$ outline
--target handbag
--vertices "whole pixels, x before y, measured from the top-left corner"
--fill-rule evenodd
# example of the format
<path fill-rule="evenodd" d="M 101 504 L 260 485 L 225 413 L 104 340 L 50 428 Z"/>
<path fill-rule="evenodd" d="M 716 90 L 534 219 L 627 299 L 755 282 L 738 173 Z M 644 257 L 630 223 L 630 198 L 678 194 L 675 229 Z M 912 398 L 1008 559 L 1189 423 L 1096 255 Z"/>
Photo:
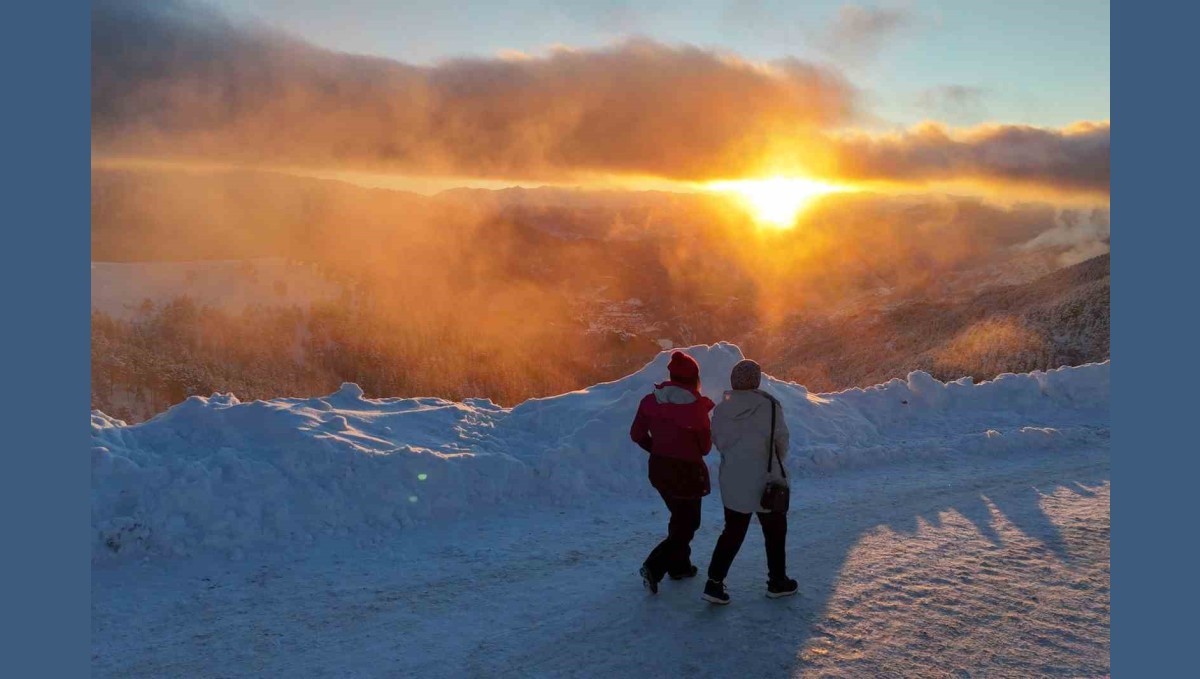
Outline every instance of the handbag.
<path fill-rule="evenodd" d="M 760 500 L 760 506 L 770 513 L 786 513 L 790 505 L 790 489 L 787 484 L 768 479 Z M 773 398 L 765 394 L 771 403 L 771 425 L 768 446 L 769 450 L 767 471 L 769 478 L 774 460 L 779 455 L 775 445 L 776 409 L 777 402 Z M 781 475 L 786 480 L 787 476 L 785 468 L 781 458 L 779 458 Z"/>

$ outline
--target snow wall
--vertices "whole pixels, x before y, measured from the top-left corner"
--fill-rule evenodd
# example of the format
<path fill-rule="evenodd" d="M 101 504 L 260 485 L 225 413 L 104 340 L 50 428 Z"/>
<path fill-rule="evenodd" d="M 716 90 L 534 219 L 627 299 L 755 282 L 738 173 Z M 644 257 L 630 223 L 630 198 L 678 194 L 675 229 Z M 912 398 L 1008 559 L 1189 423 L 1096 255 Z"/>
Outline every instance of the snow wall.
<path fill-rule="evenodd" d="M 93 561 L 146 556 L 183 556 L 219 550 L 237 557 L 246 548 L 310 543 L 318 537 L 375 534 L 425 521 L 497 510 L 500 505 L 579 506 L 622 497 L 654 496 L 646 478 L 646 454 L 628 439 L 628 429 L 640 398 L 664 378 L 670 352 L 663 352 L 641 370 L 620 380 L 553 397 L 527 401 L 509 410 L 476 398 L 460 403 L 434 398 L 366 399 L 357 385 L 347 383 L 329 397 L 239 402 L 233 394 L 193 397 L 145 423 L 130 426 L 95 410 L 91 417 Z M 1006 374 L 977 386 L 968 378 L 944 384 L 921 371 L 874 387 L 813 395 L 801 386 L 764 377 L 764 388 L 781 400 L 791 432 L 788 472 L 801 476 L 898 460 L 1039 450 L 1047 454 L 1077 446 L 1108 445 L 1109 362 L 1025 374 Z M 682 349 L 699 360 L 704 393 L 719 402 L 732 366 L 744 356 L 736 345 L 721 343 Z M 710 455 L 716 500 L 717 451 Z"/>

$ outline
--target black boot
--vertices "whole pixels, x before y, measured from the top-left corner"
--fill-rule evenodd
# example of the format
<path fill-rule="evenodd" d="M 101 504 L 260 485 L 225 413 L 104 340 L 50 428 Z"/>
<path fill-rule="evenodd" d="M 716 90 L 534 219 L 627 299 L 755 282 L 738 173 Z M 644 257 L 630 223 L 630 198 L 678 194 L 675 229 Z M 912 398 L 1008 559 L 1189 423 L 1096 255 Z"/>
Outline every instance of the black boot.
<path fill-rule="evenodd" d="M 656 577 L 651 569 L 647 564 L 643 564 L 639 571 L 643 581 L 643 586 L 653 594 L 657 594 L 658 590 L 658 584 L 662 576 Z"/>
<path fill-rule="evenodd" d="M 721 605 L 725 605 L 730 602 L 730 598 L 723 583 L 709 579 L 706 583 L 702 597 L 705 600 L 711 603 Z"/>
<path fill-rule="evenodd" d="M 766 596 L 770 598 L 779 598 L 789 596 L 797 593 L 798 589 L 798 584 L 796 580 L 787 578 L 777 579 L 769 580 L 767 584 L 767 592 Z"/>

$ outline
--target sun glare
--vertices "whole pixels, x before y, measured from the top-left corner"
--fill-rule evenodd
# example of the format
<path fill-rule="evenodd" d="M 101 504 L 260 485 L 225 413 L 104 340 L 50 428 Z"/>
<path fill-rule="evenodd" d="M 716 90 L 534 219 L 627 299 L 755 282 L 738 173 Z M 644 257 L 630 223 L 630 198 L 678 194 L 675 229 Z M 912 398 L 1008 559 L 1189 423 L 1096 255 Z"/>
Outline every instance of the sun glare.
<path fill-rule="evenodd" d="M 706 185 L 713 190 L 734 193 L 744 200 L 753 213 L 756 221 L 779 228 L 789 228 L 793 226 L 799 213 L 815 199 L 823 195 L 848 190 L 843 187 L 811 179 L 801 178 L 774 177 L 769 179 L 720 181 Z"/>

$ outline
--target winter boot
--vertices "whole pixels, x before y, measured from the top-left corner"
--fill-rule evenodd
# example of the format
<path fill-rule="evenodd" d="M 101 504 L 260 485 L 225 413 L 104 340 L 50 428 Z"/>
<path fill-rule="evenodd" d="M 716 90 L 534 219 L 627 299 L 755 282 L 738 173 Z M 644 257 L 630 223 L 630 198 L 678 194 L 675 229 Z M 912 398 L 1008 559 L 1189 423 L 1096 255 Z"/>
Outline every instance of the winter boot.
<path fill-rule="evenodd" d="M 694 565 L 689 565 L 686 569 L 678 573 L 669 573 L 670 578 L 673 580 L 682 580 L 682 579 L 695 577 L 698 573 L 698 568 Z"/>
<path fill-rule="evenodd" d="M 788 578 L 769 580 L 767 584 L 767 591 L 766 596 L 770 598 L 779 598 L 789 596 L 797 593 L 798 589 L 798 584 L 796 580 Z"/>
<path fill-rule="evenodd" d="M 709 579 L 706 583 L 702 596 L 703 599 L 711 603 L 719 605 L 726 605 L 730 603 L 730 598 L 723 582 L 716 581 Z"/>
<path fill-rule="evenodd" d="M 657 594 L 658 590 L 658 584 L 662 577 L 656 577 L 648 565 L 643 564 L 639 571 L 643 581 L 643 586 L 653 594 Z"/>

